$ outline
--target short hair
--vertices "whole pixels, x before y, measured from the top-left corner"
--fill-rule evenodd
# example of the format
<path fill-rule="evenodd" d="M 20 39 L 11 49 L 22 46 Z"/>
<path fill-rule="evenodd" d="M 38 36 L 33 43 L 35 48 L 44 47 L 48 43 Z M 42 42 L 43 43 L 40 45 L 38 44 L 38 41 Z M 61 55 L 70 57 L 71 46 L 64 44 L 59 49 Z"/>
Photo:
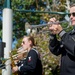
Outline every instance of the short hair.
<path fill-rule="evenodd" d="M 71 3 L 73 4 L 70 4 L 70 7 L 74 7 L 75 5 L 75 4 Z"/>

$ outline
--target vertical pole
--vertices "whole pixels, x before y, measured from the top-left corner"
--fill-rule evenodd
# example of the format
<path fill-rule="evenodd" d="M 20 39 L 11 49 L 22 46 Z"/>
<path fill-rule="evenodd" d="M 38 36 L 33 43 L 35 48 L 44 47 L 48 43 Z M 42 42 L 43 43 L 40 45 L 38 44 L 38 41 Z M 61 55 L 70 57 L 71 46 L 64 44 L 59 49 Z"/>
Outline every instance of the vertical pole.
<path fill-rule="evenodd" d="M 12 10 L 7 8 L 3 9 L 3 35 L 2 39 L 3 37 L 3 42 L 6 42 L 6 46 L 4 50 L 4 58 L 9 58 L 10 57 L 9 54 L 10 50 L 11 52 L 12 46 Z M 11 75 L 11 70 L 10 61 L 8 59 L 5 64 L 8 65 L 5 67 L 7 68 L 2 71 L 2 75 Z"/>
<path fill-rule="evenodd" d="M 6 3 L 6 6 L 3 10 L 3 20 L 2 25 L 3 23 L 2 27 L 3 25 L 2 29 L 3 28 L 2 41 L 6 43 L 6 46 L 4 50 L 4 58 L 9 58 L 10 57 L 9 54 L 12 48 L 12 24 L 13 26 L 12 19 L 12 10 L 10 8 L 10 0 L 6 0 L 5 5 Z M 6 67 L 5 68 L 7 69 L 2 69 L 2 75 L 11 75 L 11 71 L 10 60 L 7 60 L 5 63 Z"/>
<path fill-rule="evenodd" d="M 5 0 L 4 7 L 5 8 L 11 8 L 11 0 Z"/>

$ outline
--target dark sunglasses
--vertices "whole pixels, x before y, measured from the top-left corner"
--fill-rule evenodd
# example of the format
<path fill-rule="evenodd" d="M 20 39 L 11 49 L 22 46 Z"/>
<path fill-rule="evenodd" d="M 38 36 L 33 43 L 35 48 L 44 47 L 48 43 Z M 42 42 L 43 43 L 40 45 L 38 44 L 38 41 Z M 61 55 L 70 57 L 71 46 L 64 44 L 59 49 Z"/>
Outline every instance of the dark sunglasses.
<path fill-rule="evenodd" d="M 26 42 L 22 41 L 23 44 L 26 44 L 24 43 Z"/>
<path fill-rule="evenodd" d="M 74 18 L 75 16 L 75 12 L 71 13 L 68 14 L 70 18 L 71 14 Z"/>

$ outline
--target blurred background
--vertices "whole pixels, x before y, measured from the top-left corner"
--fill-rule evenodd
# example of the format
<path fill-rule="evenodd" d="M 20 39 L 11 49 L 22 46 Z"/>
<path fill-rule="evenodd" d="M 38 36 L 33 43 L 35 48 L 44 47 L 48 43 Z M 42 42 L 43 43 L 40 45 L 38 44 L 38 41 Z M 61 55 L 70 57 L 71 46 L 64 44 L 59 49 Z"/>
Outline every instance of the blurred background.
<path fill-rule="evenodd" d="M 60 21 L 66 20 L 69 21 L 68 12 L 69 14 L 69 8 L 70 4 L 75 3 L 75 0 L 11 0 L 11 8 L 13 11 L 13 32 L 12 36 L 13 34 L 12 43 L 12 50 L 14 50 L 20 47 L 22 39 L 23 36 L 26 35 L 31 35 L 35 37 L 36 42 L 38 49 L 41 54 L 41 58 L 43 66 L 44 75 L 59 75 L 60 69 L 60 57 L 62 56 L 57 56 L 57 57 L 55 56 L 49 51 L 48 46 L 49 39 L 50 35 L 49 37 L 50 32 L 48 32 L 48 26 L 46 27 L 47 26 L 43 27 L 38 27 L 38 28 L 35 26 L 36 27 L 32 29 L 34 30 L 33 32 L 31 31 L 28 32 L 28 30 L 27 32 L 28 28 L 27 26 L 35 25 L 40 25 L 47 24 L 47 23 L 51 17 L 55 17 Z M 8 0 L 0 0 L 0 43 L 2 40 L 2 11 L 6 6 L 6 1 Z M 69 22 L 65 22 L 67 23 L 62 23 L 63 28 L 67 31 L 69 31 L 73 28 L 71 27 L 67 28 L 69 24 Z M 59 40 L 61 38 L 57 36 Z"/>

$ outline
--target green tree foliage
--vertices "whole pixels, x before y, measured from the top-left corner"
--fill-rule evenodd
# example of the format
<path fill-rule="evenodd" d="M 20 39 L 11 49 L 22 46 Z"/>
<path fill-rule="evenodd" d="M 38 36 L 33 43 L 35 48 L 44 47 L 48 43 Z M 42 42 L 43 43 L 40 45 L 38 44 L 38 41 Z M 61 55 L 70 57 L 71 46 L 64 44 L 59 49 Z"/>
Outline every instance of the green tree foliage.
<path fill-rule="evenodd" d="M 14 23 L 14 26 L 13 31 L 18 35 L 13 34 L 18 38 L 19 38 L 25 34 L 25 22 L 28 22 L 32 24 L 33 22 L 33 24 L 38 23 L 39 25 L 39 19 L 40 15 L 33 13 L 17 12 L 16 10 L 20 9 L 18 10 L 22 9 L 20 10 L 32 10 L 31 7 L 31 6 L 34 7 L 35 10 L 36 8 L 35 0 L 12 0 L 12 8 L 14 12 L 14 21 L 13 19 Z"/>
<path fill-rule="evenodd" d="M 33 13 L 29 12 L 30 13 L 24 12 L 20 12 L 22 11 L 18 12 L 18 10 L 31 10 L 36 11 L 34 10 L 44 11 L 53 11 L 53 7 L 54 9 L 54 11 L 59 12 L 64 12 L 65 11 L 65 7 L 62 5 L 65 5 L 66 0 L 55 0 L 55 1 L 54 5 L 53 2 L 54 0 L 11 0 L 11 7 L 13 11 L 13 36 L 16 36 L 16 38 L 19 38 L 26 34 L 25 29 L 25 22 L 29 22 L 31 24 L 40 24 L 40 20 L 43 20 L 44 22 L 48 22 L 49 19 L 54 16 L 59 20 L 63 20 L 65 15 L 52 14 L 46 13 L 35 13 L 31 12 Z M 5 0 L 0 0 L 0 4 L 1 10 L 1 12 L 5 3 Z M 0 21 L 0 31 L 2 28 L 2 21 Z M 49 10 L 49 9 L 48 7 L 47 9 L 48 3 L 51 8 L 51 10 Z M 3 15 L 1 14 L 0 14 L 1 17 Z"/>
<path fill-rule="evenodd" d="M 54 16 L 59 20 L 63 20 L 65 16 L 65 15 L 52 14 L 46 13 L 41 13 L 27 12 L 20 12 L 22 11 L 18 12 L 18 10 L 26 10 L 37 11 L 35 10 L 44 11 L 50 11 L 47 9 L 47 5 L 48 3 L 47 2 L 48 0 L 12 0 L 11 5 L 12 5 L 13 15 L 13 19 L 14 17 L 13 22 L 13 35 L 14 35 L 18 38 L 19 38 L 26 34 L 25 29 L 25 22 L 29 22 L 31 24 L 40 24 L 40 20 L 43 20 L 44 22 L 48 22 L 49 19 Z M 49 4 L 50 2 L 51 6 L 50 4 L 52 12 L 54 7 L 54 11 L 59 12 L 64 12 L 65 11 L 65 7 L 62 5 L 65 5 L 66 0 L 62 1 L 62 0 L 57 1 L 59 0 L 55 1 L 55 3 L 53 6 L 53 1 L 51 0 L 49 0 Z"/>

